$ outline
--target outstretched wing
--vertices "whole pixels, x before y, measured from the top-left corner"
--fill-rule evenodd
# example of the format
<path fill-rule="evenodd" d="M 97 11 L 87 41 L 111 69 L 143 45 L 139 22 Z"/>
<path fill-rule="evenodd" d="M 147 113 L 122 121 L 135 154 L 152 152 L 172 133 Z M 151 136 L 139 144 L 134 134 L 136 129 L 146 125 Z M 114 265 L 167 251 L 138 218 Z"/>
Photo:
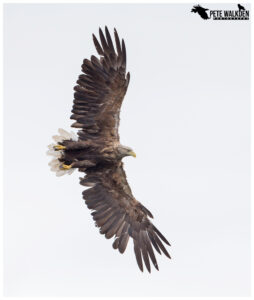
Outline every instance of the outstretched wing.
<path fill-rule="evenodd" d="M 129 237 L 133 238 L 134 246 L 134 250 L 139 268 L 143 272 L 143 260 L 149 272 L 151 271 L 150 260 L 158 271 L 158 266 L 153 248 L 159 253 L 163 252 L 166 256 L 171 258 L 162 242 L 169 244 L 167 240 L 151 222 L 148 217 L 153 218 L 152 213 L 133 197 L 131 190 L 126 179 L 126 176 L 121 161 L 115 165 L 110 167 L 92 168 L 87 169 L 87 175 L 81 179 L 80 184 L 91 187 L 83 192 L 83 197 L 89 209 L 93 210 L 92 215 L 98 227 L 100 227 L 100 233 L 105 235 L 108 239 L 116 236 L 112 247 L 122 253 L 126 250 Z"/>
<path fill-rule="evenodd" d="M 77 120 L 71 127 L 82 128 L 78 133 L 80 140 L 96 139 L 102 136 L 109 142 L 119 140 L 118 132 L 120 108 L 129 83 L 130 76 L 129 72 L 126 76 L 126 50 L 124 40 L 120 41 L 116 30 L 114 30 L 115 42 L 117 51 L 115 51 L 111 37 L 107 27 L 105 27 L 105 36 L 100 28 L 99 32 L 101 44 L 93 34 L 93 40 L 97 51 L 101 58 L 91 56 L 91 60 L 84 59 L 81 70 L 85 73 L 80 75 L 75 87 L 74 100 L 71 119 Z"/>

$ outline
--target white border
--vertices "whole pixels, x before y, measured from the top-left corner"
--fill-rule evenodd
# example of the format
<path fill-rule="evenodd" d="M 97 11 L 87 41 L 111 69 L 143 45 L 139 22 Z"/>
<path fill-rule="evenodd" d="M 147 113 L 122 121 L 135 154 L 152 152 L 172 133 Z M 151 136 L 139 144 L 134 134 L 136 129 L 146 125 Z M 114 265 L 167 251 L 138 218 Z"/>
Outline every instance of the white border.
<path fill-rule="evenodd" d="M 0 0 L 1 4 L 0 7 L 1 45 L 0 50 L 1 52 L 0 65 L 3 66 L 3 5 L 12 3 L 19 4 L 32 3 L 37 4 L 56 3 L 60 4 L 63 3 L 110 3 L 108 4 L 117 3 L 154 3 L 156 4 L 165 3 L 184 4 L 182 3 L 205 4 L 211 3 L 215 4 L 226 3 L 235 3 L 231 0 L 217 1 L 206 0 L 206 1 L 195 1 L 186 0 L 182 2 L 179 2 L 167 0 L 161 0 L 157 2 L 153 0 L 141 0 L 137 1 L 133 0 L 122 0 L 124 1 L 114 0 L 109 1 L 105 0 L 95 1 L 76 0 L 72 2 L 64 0 L 50 0 L 38 1 L 34 0 L 20 1 Z M 1 135 L 0 140 L 1 147 L 0 148 L 0 164 L 1 170 L 0 175 L 0 179 L 1 207 L 0 205 L 1 216 L 3 216 L 3 149 L 2 144 L 3 146 L 3 67 L 0 76 L 0 89 L 1 93 L 0 110 L 1 117 L 0 128 Z M 0 252 L 0 299 L 20 299 L 16 297 L 4 297 L 3 294 L 3 220 L 0 223 L 0 239 L 1 243 Z M 254 167 L 253 155 L 254 147 L 252 135 L 254 127 L 254 122 L 252 117 L 251 119 L 251 216 L 253 216 L 253 180 L 252 175 Z M 225 300 L 230 299 L 238 300 L 244 298 L 243 297 L 170 297 L 170 299 L 175 299 L 179 300 L 186 299 L 190 300 L 199 298 L 204 299 L 221 299 Z M 30 299 L 28 300 L 37 299 L 66 299 L 70 297 L 22 297 L 22 299 Z M 252 20 L 253 14 L 253 5 L 251 5 L 250 17 L 251 27 L 251 33 L 253 33 L 253 24 Z M 251 116 L 254 116 L 254 110 L 253 99 L 251 98 Z M 137 297 L 123 297 L 120 299 L 140 299 Z M 250 4 L 251 1 L 239 0 L 241 4 L 245 3 Z M 101 299 L 98 297 L 86 297 L 86 299 L 92 299 L 90 300 Z M 253 272 L 254 263 L 252 258 L 251 261 L 251 269 Z M 253 69 L 253 59 L 251 59 L 251 76 Z M 251 49 L 253 49 L 253 36 L 251 36 Z M 253 295 L 253 280 L 252 279 L 251 290 L 251 295 Z M 253 233 L 253 222 L 251 219 L 251 233 Z M 251 239 L 251 249 L 254 249 L 253 245 L 254 239 Z M 165 297 L 149 297 L 152 300 Z M 253 95 L 253 83 L 251 89 L 251 96 Z M 253 296 L 248 297 L 244 297 L 246 299 L 250 298 L 250 299 L 254 298 Z M 111 299 L 107 296 L 102 299 Z"/>

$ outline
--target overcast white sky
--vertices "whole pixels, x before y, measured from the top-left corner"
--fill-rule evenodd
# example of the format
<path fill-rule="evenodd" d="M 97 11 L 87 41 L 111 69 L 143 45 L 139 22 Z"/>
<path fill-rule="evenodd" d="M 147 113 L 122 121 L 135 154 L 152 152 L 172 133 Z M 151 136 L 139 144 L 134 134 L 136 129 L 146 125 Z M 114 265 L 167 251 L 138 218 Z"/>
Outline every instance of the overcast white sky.
<path fill-rule="evenodd" d="M 169 5 L 95 5 L 81 4 L 21 5 L 5 5 L 4 41 L 5 87 L 4 117 L 5 259 L 5 296 L 247 296 L 250 292 L 250 77 L 250 21 L 204 21 L 196 14 L 190 13 L 192 4 Z M 128 246 L 126 253 L 122 255 L 112 249 L 112 240 L 106 240 L 98 231 L 82 198 L 83 187 L 79 185 L 78 172 L 57 179 L 49 169 L 46 148 L 59 127 L 69 130 L 73 93 L 72 89 L 80 72 L 82 59 L 96 53 L 90 36 L 98 31 L 98 27 L 105 24 L 112 33 L 114 26 L 126 41 L 128 70 L 131 74 L 131 82 L 122 108 L 120 132 L 122 143 L 132 147 L 137 154 L 137 159 L 125 158 L 125 167 L 130 185 L 136 198 L 154 213 L 154 223 L 173 245 L 169 250 L 173 260 L 160 256 L 158 260 L 160 271 L 152 270 L 152 274 L 141 273 L 136 265 L 132 242 Z M 206 4 L 209 9 L 236 9 L 235 4 Z"/>

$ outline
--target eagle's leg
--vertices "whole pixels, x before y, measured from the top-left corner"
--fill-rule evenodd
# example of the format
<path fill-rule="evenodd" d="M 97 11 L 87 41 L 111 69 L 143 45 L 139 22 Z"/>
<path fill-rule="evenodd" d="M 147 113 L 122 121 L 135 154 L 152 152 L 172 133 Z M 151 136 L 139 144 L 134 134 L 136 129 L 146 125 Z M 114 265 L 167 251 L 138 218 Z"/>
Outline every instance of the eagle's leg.
<path fill-rule="evenodd" d="M 55 150 L 82 150 L 87 148 L 91 145 L 87 142 L 85 141 L 80 141 L 66 140 L 62 140 L 64 141 L 60 142 L 56 145 L 54 147 Z"/>
<path fill-rule="evenodd" d="M 68 170 L 72 168 L 72 164 L 68 165 L 66 164 L 62 164 L 61 167 L 61 169 L 66 170 Z"/>
<path fill-rule="evenodd" d="M 61 164 L 60 168 L 63 170 L 68 170 L 72 168 L 87 168 L 92 167 L 96 165 L 96 163 L 90 160 L 82 160 L 80 161 L 76 161 L 70 164 L 68 164 L 64 162 Z"/>
<path fill-rule="evenodd" d="M 92 167 L 96 165 L 96 163 L 90 160 L 83 160 L 79 161 L 76 161 L 68 165 L 64 163 L 61 166 L 62 169 L 67 170 L 71 169 L 72 168 L 87 168 Z"/>
<path fill-rule="evenodd" d="M 72 167 L 75 168 L 87 168 L 95 166 L 97 164 L 94 161 L 90 160 L 79 160 L 81 161 L 76 161 L 72 163 Z"/>
<path fill-rule="evenodd" d="M 67 149 L 65 148 L 67 147 L 59 144 L 57 145 L 55 145 L 54 148 L 55 151 L 63 150 Z"/>

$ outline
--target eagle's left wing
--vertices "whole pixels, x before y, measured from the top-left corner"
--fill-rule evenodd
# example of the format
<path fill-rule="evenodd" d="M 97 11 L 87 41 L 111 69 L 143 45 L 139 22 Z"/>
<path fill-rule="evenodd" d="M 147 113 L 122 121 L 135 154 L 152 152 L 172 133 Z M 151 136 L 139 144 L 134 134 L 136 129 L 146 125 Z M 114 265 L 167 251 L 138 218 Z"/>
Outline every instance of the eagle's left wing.
<path fill-rule="evenodd" d="M 118 249 L 120 253 L 124 253 L 130 236 L 133 240 L 134 244 L 134 250 L 139 268 L 143 272 L 143 260 L 150 273 L 150 260 L 158 271 L 158 266 L 153 248 L 159 253 L 163 252 L 166 256 L 171 258 L 162 242 L 170 245 L 166 239 L 151 222 L 148 217 L 153 218 L 152 213 L 133 197 L 131 190 L 126 179 L 126 176 L 121 162 L 113 166 L 93 169 L 94 168 L 87 169 L 87 175 L 79 181 L 82 185 L 91 187 L 83 192 L 83 196 L 89 209 L 93 210 L 92 215 L 98 227 L 100 227 L 100 233 L 105 235 L 108 239 L 115 236 L 113 248 Z"/>

